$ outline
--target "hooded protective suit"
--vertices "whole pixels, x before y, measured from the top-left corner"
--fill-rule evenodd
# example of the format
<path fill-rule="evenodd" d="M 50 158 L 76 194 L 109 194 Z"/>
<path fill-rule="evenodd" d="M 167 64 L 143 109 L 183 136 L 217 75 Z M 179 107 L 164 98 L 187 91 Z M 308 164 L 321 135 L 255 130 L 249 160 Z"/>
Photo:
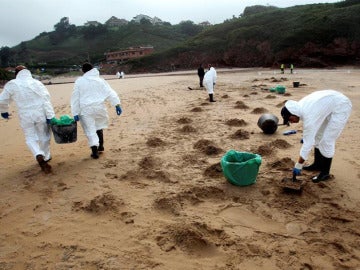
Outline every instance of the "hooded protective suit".
<path fill-rule="evenodd" d="M 211 67 L 205 74 L 203 81 L 203 83 L 208 92 L 208 94 L 213 94 L 214 92 L 214 84 L 216 83 L 217 77 L 217 73 L 215 69 L 216 68 Z"/>
<path fill-rule="evenodd" d="M 105 101 L 107 101 L 113 106 L 120 104 L 120 99 L 117 94 L 104 79 L 100 78 L 99 71 L 95 68 L 93 68 L 75 81 L 74 88 L 71 99 L 71 110 L 73 115 L 79 115 L 81 125 L 88 139 L 89 146 L 99 146 L 99 139 L 96 131 L 103 129 L 108 127 L 108 116 Z"/>
<path fill-rule="evenodd" d="M 38 154 L 44 156 L 45 161 L 50 159 L 50 140 L 51 138 L 50 129 L 45 119 L 52 119 L 55 115 L 50 99 L 49 93 L 45 86 L 40 81 L 33 79 L 29 70 L 23 69 L 17 74 L 16 78 L 8 82 L 5 86 L 3 91 L 0 95 L 0 112 L 7 112 L 11 101 L 13 100 L 16 104 L 20 121 L 20 124 L 23 130 L 27 145 L 35 158 Z"/>
<path fill-rule="evenodd" d="M 297 102 L 292 100 L 286 101 L 285 106 L 291 114 L 298 116 L 303 122 L 303 144 L 299 155 L 306 161 L 313 146 L 319 149 L 322 155 L 327 158 L 333 158 L 335 151 L 335 143 L 342 131 L 351 113 L 352 103 L 346 96 L 339 92 L 332 90 L 324 90 L 314 92 Z"/>

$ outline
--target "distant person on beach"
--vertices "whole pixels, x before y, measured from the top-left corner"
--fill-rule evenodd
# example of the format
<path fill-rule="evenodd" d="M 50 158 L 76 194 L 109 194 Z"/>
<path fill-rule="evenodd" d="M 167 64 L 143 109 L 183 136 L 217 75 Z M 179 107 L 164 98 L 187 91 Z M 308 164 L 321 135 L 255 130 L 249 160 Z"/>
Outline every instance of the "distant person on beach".
<path fill-rule="evenodd" d="M 204 69 L 201 63 L 197 71 L 199 78 L 200 83 L 200 87 L 203 87 L 203 81 L 205 73 Z"/>
<path fill-rule="evenodd" d="M 340 135 L 350 115 L 352 107 L 351 101 L 344 95 L 338 91 L 330 90 L 323 90 L 321 91 L 316 91 L 306 96 L 297 102 L 292 100 L 287 101 L 281 111 L 282 116 L 285 124 L 292 123 L 298 123 L 301 119 L 303 122 L 303 144 L 300 151 L 300 155 L 298 161 L 293 169 L 294 175 L 300 175 L 302 169 L 310 171 L 321 171 L 318 176 L 313 177 L 312 181 L 315 183 L 326 180 L 330 178 L 330 170 L 332 161 L 335 151 L 335 144 L 337 139 Z M 304 161 L 307 160 L 309 154 L 314 146 L 314 163 L 308 166 L 303 166 Z"/>
<path fill-rule="evenodd" d="M 47 174 L 51 172 L 51 166 L 47 163 L 51 160 L 50 147 L 50 142 L 51 136 L 49 123 L 55 116 L 54 110 L 50 99 L 50 95 L 43 83 L 33 78 L 31 72 L 24 66 L 17 66 L 15 69 L 16 78 L 10 81 L 4 86 L 4 90 L 0 95 L 0 110 L 2 118 L 9 119 L 9 115 L 8 111 L 10 102 L 13 100 L 16 104 L 21 127 L 25 136 L 26 143 L 31 152 L 41 168 L 42 171 Z"/>
<path fill-rule="evenodd" d="M 294 65 L 292 64 L 290 64 L 290 73 L 292 74 L 293 73 Z"/>
<path fill-rule="evenodd" d="M 117 71 L 116 76 L 119 80 L 121 77 L 121 75 L 119 71 Z"/>
<path fill-rule="evenodd" d="M 115 107 L 117 115 L 121 115 L 122 111 L 120 104 L 120 99 L 118 95 L 103 78 L 101 78 L 98 70 L 89 63 L 85 63 L 82 67 L 83 75 L 75 81 L 74 89 L 71 98 L 71 110 L 75 121 L 79 121 L 87 137 L 89 145 L 91 149 L 91 157 L 95 159 L 99 158 L 99 152 L 104 152 L 104 144 L 103 129 L 108 128 L 108 116 L 105 101 L 108 101 L 111 105 Z"/>
<path fill-rule="evenodd" d="M 281 73 L 284 74 L 285 70 L 285 65 L 283 64 L 281 64 L 280 69 L 281 69 Z"/>
<path fill-rule="evenodd" d="M 208 68 L 209 66 L 209 70 L 205 73 L 203 82 L 205 87 L 206 88 L 209 95 L 209 101 L 212 102 L 216 102 L 214 99 L 213 94 L 214 96 L 214 87 L 216 83 L 217 79 L 217 73 L 214 67 L 212 67 L 209 63 Z"/>

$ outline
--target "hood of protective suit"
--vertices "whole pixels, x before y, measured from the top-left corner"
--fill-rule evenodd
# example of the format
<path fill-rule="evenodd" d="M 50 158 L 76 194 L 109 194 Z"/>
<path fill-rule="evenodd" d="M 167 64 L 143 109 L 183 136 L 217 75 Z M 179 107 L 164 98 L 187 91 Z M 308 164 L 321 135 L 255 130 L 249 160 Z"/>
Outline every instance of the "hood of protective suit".
<path fill-rule="evenodd" d="M 83 78 L 84 79 L 97 81 L 102 83 L 103 81 L 103 80 L 100 76 L 100 74 L 97 68 L 94 68 L 89 71 L 83 74 L 85 75 L 82 76 Z"/>
<path fill-rule="evenodd" d="M 31 72 L 29 70 L 25 69 L 21 70 L 20 70 L 16 76 L 16 79 L 27 79 L 32 78 Z"/>
<path fill-rule="evenodd" d="M 300 117 L 301 117 L 301 107 L 299 103 L 296 101 L 290 100 L 285 103 L 285 106 L 289 112 L 293 115 Z"/>
<path fill-rule="evenodd" d="M 85 73 L 84 74 L 83 76 L 86 77 L 99 77 L 100 74 L 97 68 L 94 68 Z"/>

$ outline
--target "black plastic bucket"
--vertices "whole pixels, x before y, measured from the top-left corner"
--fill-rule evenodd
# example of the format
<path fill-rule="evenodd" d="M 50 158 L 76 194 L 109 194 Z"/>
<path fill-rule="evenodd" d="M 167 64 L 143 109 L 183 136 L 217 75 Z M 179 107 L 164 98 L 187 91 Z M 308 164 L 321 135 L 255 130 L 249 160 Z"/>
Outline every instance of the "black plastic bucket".
<path fill-rule="evenodd" d="M 76 142 L 77 138 L 77 124 L 75 121 L 73 124 L 69 125 L 51 125 L 51 129 L 54 136 L 55 142 L 59 144 L 71 143 Z"/>
<path fill-rule="evenodd" d="M 268 114 L 263 114 L 258 120 L 257 124 L 260 129 L 266 134 L 272 134 L 276 132 L 278 125 L 279 119 L 275 115 L 266 113 Z"/>
<path fill-rule="evenodd" d="M 299 87 L 300 83 L 301 82 L 293 82 L 293 87 L 295 88 Z"/>

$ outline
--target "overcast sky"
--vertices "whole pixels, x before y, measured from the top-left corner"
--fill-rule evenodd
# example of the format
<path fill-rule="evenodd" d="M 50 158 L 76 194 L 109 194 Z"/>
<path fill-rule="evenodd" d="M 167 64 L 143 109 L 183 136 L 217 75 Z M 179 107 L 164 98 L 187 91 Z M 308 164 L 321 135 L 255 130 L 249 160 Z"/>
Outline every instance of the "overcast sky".
<path fill-rule="evenodd" d="M 43 32 L 50 32 L 54 30 L 54 25 L 58 23 L 62 17 L 69 17 L 70 23 L 80 26 L 89 21 L 96 21 L 103 23 L 112 16 L 122 19 L 130 20 L 137 15 L 142 14 L 152 17 L 157 17 L 164 21 L 176 24 L 185 20 L 190 20 L 196 23 L 208 21 L 212 24 L 222 23 L 225 19 L 231 19 L 233 15 L 237 17 L 243 12 L 245 7 L 256 5 L 270 5 L 280 7 L 319 3 L 329 3 L 340 2 L 340 0 L 254 0 L 143 0 L 43 0 L 0 0 L 0 47 L 6 46 L 11 47 L 17 45 L 21 42 L 31 40 L 39 34 Z"/>

